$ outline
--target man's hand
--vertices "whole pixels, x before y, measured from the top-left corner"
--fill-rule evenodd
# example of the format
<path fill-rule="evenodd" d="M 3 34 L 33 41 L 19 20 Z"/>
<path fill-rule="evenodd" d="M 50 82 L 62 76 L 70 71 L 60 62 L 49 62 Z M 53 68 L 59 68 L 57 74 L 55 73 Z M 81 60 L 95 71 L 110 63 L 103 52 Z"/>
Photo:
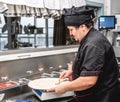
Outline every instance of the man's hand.
<path fill-rule="evenodd" d="M 65 86 L 70 82 L 68 81 L 64 82 L 63 82 L 47 90 L 47 92 L 54 92 L 58 94 L 62 94 L 66 92 L 67 90 Z"/>

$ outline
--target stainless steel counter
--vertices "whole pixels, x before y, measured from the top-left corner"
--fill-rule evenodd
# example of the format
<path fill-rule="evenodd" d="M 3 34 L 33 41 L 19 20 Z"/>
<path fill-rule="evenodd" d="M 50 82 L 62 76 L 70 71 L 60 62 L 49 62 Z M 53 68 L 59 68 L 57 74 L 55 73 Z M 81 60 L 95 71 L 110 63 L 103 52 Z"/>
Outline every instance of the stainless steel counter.
<path fill-rule="evenodd" d="M 5 96 L 3 102 L 14 102 L 13 100 L 23 100 L 30 99 L 34 101 L 32 102 L 41 102 L 40 99 L 37 98 L 35 94 L 32 93 L 32 89 L 29 88 L 27 84 L 28 84 L 29 80 L 33 80 L 38 78 L 49 77 L 59 77 L 59 73 L 64 70 L 67 69 L 67 63 L 73 60 L 77 51 L 77 47 L 72 47 L 74 48 L 69 47 L 65 48 L 66 47 L 59 47 L 54 49 L 52 48 L 44 50 L 42 50 L 38 49 L 34 51 L 33 49 L 29 51 L 30 50 L 19 52 L 20 51 L 15 51 L 15 53 L 11 51 L 7 55 L 6 52 L 0 54 L 0 83 L 9 81 L 13 81 L 17 83 L 15 86 L 8 87 L 6 88 L 2 88 L 0 89 L 0 93 L 5 93 Z M 67 98 L 68 97 L 59 99 L 55 99 L 51 101 L 45 101 L 48 102 L 67 102 L 70 98 L 71 97 Z M 12 101 L 8 101 L 8 100 L 12 100 Z M 66 98 L 68 99 L 66 101 Z"/>
<path fill-rule="evenodd" d="M 28 76 L 25 78 L 21 78 L 17 80 L 13 80 L 18 84 L 16 86 L 8 87 L 10 88 L 5 88 L 0 90 L 0 93 L 5 93 L 5 96 L 3 101 L 1 102 L 18 102 L 16 101 L 21 102 L 29 102 L 29 100 L 31 101 L 32 99 L 32 102 L 42 102 L 32 91 L 32 90 L 29 86 L 28 88 L 28 83 L 31 79 L 32 80 L 45 77 L 50 77 L 48 78 L 53 77 L 59 77 L 59 72 L 63 70 L 65 70 L 65 68 L 63 69 L 59 69 L 49 72 L 49 74 L 47 73 L 43 73 L 40 75 L 41 74 L 37 74 L 29 76 Z M 43 101 L 46 102 L 67 102 L 67 101 L 72 99 L 73 97 L 71 96 L 69 97 L 61 98 Z"/>
<path fill-rule="evenodd" d="M 73 97 L 72 96 L 70 97 L 60 98 L 49 100 L 42 101 L 32 92 L 28 92 L 30 93 L 21 94 L 23 95 L 18 95 L 14 97 L 12 97 L 8 99 L 1 101 L 4 102 L 66 102 L 70 101 Z"/>

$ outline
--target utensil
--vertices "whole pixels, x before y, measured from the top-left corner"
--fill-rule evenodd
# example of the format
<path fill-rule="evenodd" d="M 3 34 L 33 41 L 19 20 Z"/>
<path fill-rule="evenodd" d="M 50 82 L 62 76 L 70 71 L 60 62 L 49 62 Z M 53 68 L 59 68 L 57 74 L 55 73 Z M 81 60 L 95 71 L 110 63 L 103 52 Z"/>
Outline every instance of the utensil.
<path fill-rule="evenodd" d="M 1 93 L 0 96 L 0 102 L 2 101 L 5 95 L 5 93 Z"/>
<path fill-rule="evenodd" d="M 62 82 L 69 81 L 69 79 L 68 78 L 60 79 L 59 77 L 58 83 L 57 81 L 56 86 L 57 84 L 61 84 Z"/>

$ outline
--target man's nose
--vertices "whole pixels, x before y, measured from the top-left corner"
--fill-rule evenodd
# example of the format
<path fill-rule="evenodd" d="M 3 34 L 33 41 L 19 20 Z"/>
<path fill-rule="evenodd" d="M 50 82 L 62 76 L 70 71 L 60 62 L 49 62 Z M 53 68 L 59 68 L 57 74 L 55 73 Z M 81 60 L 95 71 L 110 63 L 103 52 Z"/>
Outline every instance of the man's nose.
<path fill-rule="evenodd" d="M 72 32 L 70 32 L 70 35 L 72 35 Z"/>

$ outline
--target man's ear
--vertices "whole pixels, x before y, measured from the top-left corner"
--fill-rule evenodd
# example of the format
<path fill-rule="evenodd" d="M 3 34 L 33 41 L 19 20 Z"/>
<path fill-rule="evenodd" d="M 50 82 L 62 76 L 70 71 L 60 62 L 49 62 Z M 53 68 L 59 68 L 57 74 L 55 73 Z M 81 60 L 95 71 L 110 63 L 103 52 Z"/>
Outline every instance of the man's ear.
<path fill-rule="evenodd" d="M 81 24 L 80 26 L 84 31 L 86 26 L 85 25 L 85 24 Z"/>

